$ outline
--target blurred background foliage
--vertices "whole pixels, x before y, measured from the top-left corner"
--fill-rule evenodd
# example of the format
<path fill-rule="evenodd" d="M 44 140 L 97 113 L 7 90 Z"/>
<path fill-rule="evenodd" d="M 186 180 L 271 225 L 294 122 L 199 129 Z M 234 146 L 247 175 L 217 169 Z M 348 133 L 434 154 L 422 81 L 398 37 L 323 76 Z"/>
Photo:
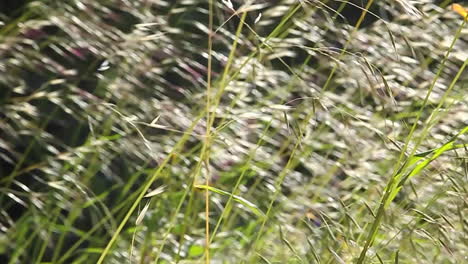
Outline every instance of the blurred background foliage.
<path fill-rule="evenodd" d="M 229 211 L 211 245 L 212 263 L 229 263 L 269 261 L 273 263 L 351 263 L 358 256 L 383 190 L 411 127 L 420 113 L 421 118 L 416 134 L 422 141 L 416 152 L 437 148 L 464 128 L 468 121 L 467 73 L 463 72 L 445 99 L 444 94 L 468 57 L 468 31 L 465 25 L 446 61 L 444 57 L 464 19 L 449 9 L 450 1 L 374 1 L 363 21 L 358 22 L 369 1 L 306 0 L 240 1 L 214 1 L 213 86 L 218 92 L 234 39 L 238 40 L 226 86 L 215 110 L 214 139 L 210 152 L 210 164 L 202 168 L 201 178 L 208 177 L 215 188 L 238 194 L 265 213 L 273 198 L 272 210 L 259 241 L 255 242 L 262 220 L 243 204 L 234 202 L 231 208 L 225 208 L 228 196 L 212 193 L 210 222 L 214 228 L 223 211 Z M 195 177 L 206 126 L 204 115 L 207 79 L 208 1 L 196 0 L 102 0 L 31 1 L 21 0 L 1 0 L 0 10 L 0 263 L 94 263 L 145 185 L 179 141 L 187 140 L 176 150 L 150 189 L 163 188 L 161 193 L 142 202 L 139 211 L 151 200 L 143 219 L 136 224 L 137 211 L 125 226 L 105 263 L 122 263 L 130 258 L 133 263 L 152 263 L 157 257 L 161 263 L 195 263 L 202 257 L 204 248 L 204 199 L 201 192 L 191 191 Z M 397 258 L 404 263 L 462 263 L 468 253 L 466 212 L 467 176 L 466 150 L 459 150 L 440 157 L 420 175 L 405 185 L 387 212 L 369 258 L 370 263 L 384 263 Z M 248 8 L 245 24 L 236 37 L 241 15 L 234 14 L 228 3 L 236 10 Z M 441 72 L 424 109 L 419 109 L 440 68 Z M 438 110 L 436 119 L 429 123 L 422 122 L 434 115 L 434 109 Z M 456 139 L 458 143 L 467 142 L 466 134 Z M 241 174 L 242 178 L 237 191 L 234 187 Z M 436 108 L 442 99 L 443 109 Z M 430 134 L 422 133 L 429 126 Z"/>

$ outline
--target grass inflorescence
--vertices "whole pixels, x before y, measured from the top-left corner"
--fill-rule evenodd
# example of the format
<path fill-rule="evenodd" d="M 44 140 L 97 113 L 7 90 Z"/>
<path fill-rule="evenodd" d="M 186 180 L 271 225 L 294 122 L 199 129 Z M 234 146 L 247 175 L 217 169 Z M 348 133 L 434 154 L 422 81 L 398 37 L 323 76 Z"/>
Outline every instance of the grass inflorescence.
<path fill-rule="evenodd" d="M 0 6 L 0 263 L 464 263 L 467 255 L 466 203 L 468 172 L 468 99 L 467 95 L 468 33 L 462 6 L 445 1 L 346 1 L 337 0 L 219 1 L 119 1 L 38 1 L 5 1 Z"/>

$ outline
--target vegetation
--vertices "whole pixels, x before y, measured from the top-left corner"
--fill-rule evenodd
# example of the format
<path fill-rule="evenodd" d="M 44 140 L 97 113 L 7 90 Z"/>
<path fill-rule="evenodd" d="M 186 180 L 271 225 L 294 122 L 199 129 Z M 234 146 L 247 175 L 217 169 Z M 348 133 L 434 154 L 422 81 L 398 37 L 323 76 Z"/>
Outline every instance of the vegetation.
<path fill-rule="evenodd" d="M 218 0 L 137 0 L 69 0 L 1 1 L 0 15 L 0 263 L 401 263 L 464 263 L 467 255 L 468 135 L 468 32 L 462 9 L 450 10 L 451 1 L 409 0 L 354 1 L 328 0 Z"/>

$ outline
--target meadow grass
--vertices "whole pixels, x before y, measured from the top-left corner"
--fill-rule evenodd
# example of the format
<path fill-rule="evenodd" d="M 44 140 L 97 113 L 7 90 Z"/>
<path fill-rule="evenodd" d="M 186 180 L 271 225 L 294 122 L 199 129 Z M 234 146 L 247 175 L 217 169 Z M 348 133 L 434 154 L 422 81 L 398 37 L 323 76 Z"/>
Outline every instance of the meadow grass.
<path fill-rule="evenodd" d="M 0 209 L 0 263 L 407 263 L 464 263 L 468 252 L 466 237 L 468 98 L 466 94 L 467 36 L 466 21 L 448 8 L 449 1 L 438 4 L 425 0 L 415 6 L 409 1 L 271 1 L 139 1 L 80 1 L 32 1 L 16 13 L 2 14 L 0 34 L 1 73 L 0 114 Z"/>

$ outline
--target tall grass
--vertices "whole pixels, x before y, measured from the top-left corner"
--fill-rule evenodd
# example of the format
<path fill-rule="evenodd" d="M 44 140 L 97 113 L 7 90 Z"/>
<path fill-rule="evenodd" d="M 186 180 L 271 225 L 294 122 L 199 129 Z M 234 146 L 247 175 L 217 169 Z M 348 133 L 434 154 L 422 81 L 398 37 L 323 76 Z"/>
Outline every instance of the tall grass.
<path fill-rule="evenodd" d="M 466 92 L 467 38 L 466 21 L 450 10 L 448 0 L 438 5 L 430 1 L 317 1 L 78 1 L 29 1 L 14 12 L 1 10 L 0 49 L 0 263 L 399 263 L 463 263 L 466 257 L 466 206 L 468 107 Z"/>

